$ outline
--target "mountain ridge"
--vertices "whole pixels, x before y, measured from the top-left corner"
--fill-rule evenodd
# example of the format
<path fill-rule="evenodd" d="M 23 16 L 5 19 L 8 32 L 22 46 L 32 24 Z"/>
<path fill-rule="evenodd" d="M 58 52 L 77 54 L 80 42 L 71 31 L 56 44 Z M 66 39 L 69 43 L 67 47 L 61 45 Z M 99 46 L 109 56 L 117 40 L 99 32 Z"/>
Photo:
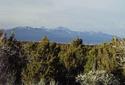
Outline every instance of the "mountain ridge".
<path fill-rule="evenodd" d="M 20 27 L 16 27 L 11 29 L 6 30 L 7 36 L 9 36 L 13 30 L 15 32 L 15 36 L 17 40 L 26 41 L 38 41 L 45 36 L 46 36 L 52 41 L 54 41 L 60 43 L 67 43 L 79 37 L 79 38 L 83 39 L 83 43 L 92 44 L 97 44 L 109 41 L 112 39 L 113 35 L 108 34 L 101 32 L 85 32 L 87 31 L 81 32 L 77 31 L 73 31 L 65 27 L 58 27 L 54 29 L 49 29 L 45 27 L 44 26 L 40 28 L 36 28 L 28 26 L 18 26 Z"/>

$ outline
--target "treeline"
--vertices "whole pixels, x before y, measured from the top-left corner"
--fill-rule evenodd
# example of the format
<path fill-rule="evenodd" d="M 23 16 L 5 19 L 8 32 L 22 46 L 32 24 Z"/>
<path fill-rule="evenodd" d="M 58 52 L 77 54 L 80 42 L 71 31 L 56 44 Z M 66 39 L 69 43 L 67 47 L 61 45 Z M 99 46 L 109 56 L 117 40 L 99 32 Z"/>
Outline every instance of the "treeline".
<path fill-rule="evenodd" d="M 41 41 L 37 42 L 24 42 L 18 41 L 14 38 L 14 34 L 12 34 L 7 40 L 6 36 L 3 37 L 1 33 L 0 46 L 0 84 L 5 85 L 124 85 L 125 79 L 125 70 L 124 65 L 125 67 L 125 43 L 123 40 L 119 40 L 115 38 L 113 38 L 111 42 L 105 43 L 98 45 L 84 45 L 82 40 L 78 38 L 72 41 L 71 43 L 67 44 L 59 44 L 55 42 L 50 42 L 47 37 L 44 37 Z M 94 75 L 95 77 L 96 78 L 92 79 L 91 79 Z M 104 75 L 108 75 L 108 77 L 106 76 Z M 88 77 L 91 76 L 91 78 Z"/>

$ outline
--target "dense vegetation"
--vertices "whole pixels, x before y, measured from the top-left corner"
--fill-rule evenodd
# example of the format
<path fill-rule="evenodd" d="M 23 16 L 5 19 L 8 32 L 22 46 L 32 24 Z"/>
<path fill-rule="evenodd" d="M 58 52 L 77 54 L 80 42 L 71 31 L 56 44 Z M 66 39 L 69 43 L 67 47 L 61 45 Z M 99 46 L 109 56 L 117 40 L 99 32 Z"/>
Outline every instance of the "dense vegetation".
<path fill-rule="evenodd" d="M 68 44 L 59 44 L 55 42 L 50 42 L 47 37 L 44 37 L 41 41 L 37 42 L 24 42 L 18 41 L 14 38 L 14 34 L 12 34 L 7 40 L 6 35 L 4 37 L 1 31 L 0 33 L 0 37 L 1 35 L 0 42 L 0 84 L 5 85 L 124 85 L 125 79 L 125 67 L 124 69 L 125 63 L 125 41 L 123 40 L 119 40 L 115 38 L 113 38 L 111 42 L 105 43 L 98 45 L 84 45 L 82 40 L 78 38 Z"/>

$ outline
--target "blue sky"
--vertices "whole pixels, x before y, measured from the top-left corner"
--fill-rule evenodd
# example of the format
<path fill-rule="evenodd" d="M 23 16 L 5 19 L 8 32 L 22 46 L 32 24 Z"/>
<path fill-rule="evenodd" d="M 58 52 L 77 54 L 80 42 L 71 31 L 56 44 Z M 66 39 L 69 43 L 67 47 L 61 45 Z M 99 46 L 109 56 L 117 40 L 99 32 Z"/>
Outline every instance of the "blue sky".
<path fill-rule="evenodd" d="M 84 31 L 96 31 L 103 32 L 124 37 L 125 35 L 125 0 L 0 0 L 0 27 L 6 29 L 6 28 L 10 28 L 18 26 L 30 26 L 37 27 L 46 26 L 52 28 L 60 26 L 62 26 L 70 28 L 71 30 Z"/>

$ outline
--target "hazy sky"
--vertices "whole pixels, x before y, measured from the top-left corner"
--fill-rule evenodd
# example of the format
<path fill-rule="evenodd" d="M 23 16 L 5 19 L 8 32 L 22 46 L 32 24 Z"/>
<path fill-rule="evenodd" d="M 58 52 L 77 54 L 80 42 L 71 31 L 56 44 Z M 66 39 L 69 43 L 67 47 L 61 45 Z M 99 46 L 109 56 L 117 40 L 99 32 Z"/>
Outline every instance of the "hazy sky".
<path fill-rule="evenodd" d="M 71 30 L 86 31 L 99 31 L 113 34 L 115 35 L 116 34 L 121 36 L 125 36 L 125 0 L 0 0 L 0 27 L 3 28 L 9 28 L 19 26 L 29 26 L 38 27 L 45 26 L 53 28 L 55 27 L 62 26 L 70 28 Z"/>

